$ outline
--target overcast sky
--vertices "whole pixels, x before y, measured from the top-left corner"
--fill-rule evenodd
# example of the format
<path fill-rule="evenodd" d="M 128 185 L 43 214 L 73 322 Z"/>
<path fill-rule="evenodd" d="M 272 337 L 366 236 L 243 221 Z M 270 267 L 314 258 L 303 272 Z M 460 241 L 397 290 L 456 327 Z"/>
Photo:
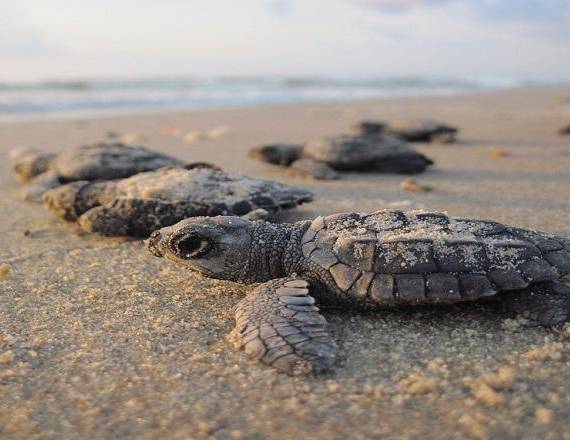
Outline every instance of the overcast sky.
<path fill-rule="evenodd" d="M 66 78 L 133 77 L 156 75 L 233 75 L 252 74 L 346 76 L 374 77 L 395 75 L 474 78 L 570 79 L 570 0 L 94 0 L 0 0 L 0 80 L 23 80 Z"/>

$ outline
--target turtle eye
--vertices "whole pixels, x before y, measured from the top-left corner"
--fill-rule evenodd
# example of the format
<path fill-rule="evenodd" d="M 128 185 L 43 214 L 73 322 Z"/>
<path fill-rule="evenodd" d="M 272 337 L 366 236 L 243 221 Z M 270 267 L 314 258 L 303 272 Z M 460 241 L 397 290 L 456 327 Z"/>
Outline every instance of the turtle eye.
<path fill-rule="evenodd" d="M 186 259 L 197 258 L 202 256 L 208 252 L 211 247 L 211 243 L 203 238 L 190 235 L 186 236 L 183 236 L 174 241 L 172 247 L 176 254 L 181 258 Z"/>

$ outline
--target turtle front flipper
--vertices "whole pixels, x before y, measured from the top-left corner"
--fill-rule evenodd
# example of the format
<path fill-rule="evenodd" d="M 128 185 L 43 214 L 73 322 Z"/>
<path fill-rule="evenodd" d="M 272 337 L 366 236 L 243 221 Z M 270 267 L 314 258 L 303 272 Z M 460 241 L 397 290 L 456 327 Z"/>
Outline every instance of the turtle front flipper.
<path fill-rule="evenodd" d="M 538 322 L 539 324 L 551 327 L 560 327 L 570 322 L 570 286 L 559 282 L 543 282 L 531 285 L 523 290 L 504 292 L 500 294 L 496 297 L 507 309 L 520 315 L 528 319 Z"/>
<path fill-rule="evenodd" d="M 292 278 L 281 278 L 264 283 L 247 295 L 236 307 L 236 326 L 232 334 L 239 348 L 243 348 L 247 355 L 288 374 L 317 374 L 329 372 L 332 368 L 335 361 L 337 348 L 335 343 L 327 330 L 327 322 L 314 304 L 315 300 L 309 294 L 308 283 L 304 280 Z"/>
<path fill-rule="evenodd" d="M 214 215 L 222 213 L 214 211 L 215 207 L 190 201 L 182 201 L 178 200 L 168 201 L 152 198 L 133 198 L 119 197 L 106 204 L 92 208 L 79 217 L 78 222 L 83 230 L 109 236 L 118 236 L 125 235 L 146 238 L 155 230 L 172 225 L 188 217 Z"/>

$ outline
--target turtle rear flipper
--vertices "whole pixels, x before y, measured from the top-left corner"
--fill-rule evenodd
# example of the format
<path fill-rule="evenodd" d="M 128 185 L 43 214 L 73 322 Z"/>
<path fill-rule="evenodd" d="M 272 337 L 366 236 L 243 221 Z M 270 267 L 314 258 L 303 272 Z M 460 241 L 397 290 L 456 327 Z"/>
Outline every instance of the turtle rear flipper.
<path fill-rule="evenodd" d="M 558 327 L 562 326 L 570 321 L 570 286 L 559 282 L 543 282 L 531 285 L 523 290 L 504 292 L 500 294 L 496 297 L 506 308 L 526 318 L 550 327 Z"/>
<path fill-rule="evenodd" d="M 236 307 L 236 326 L 231 336 L 235 339 L 237 346 L 244 349 L 247 355 L 288 374 L 319 374 L 329 372 L 332 368 L 336 358 L 336 345 L 327 330 L 327 322 L 314 304 L 315 300 L 309 295 L 308 282 L 293 278 L 281 278 L 264 283 L 247 295 Z"/>

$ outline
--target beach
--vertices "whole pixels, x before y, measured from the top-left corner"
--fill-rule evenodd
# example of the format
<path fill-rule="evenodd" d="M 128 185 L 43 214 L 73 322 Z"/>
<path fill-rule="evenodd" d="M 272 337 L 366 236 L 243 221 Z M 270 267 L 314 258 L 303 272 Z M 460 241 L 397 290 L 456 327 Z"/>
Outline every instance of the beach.
<path fill-rule="evenodd" d="M 438 439 L 479 438 L 570 439 L 570 331 L 555 332 L 515 318 L 491 303 L 368 312 L 324 311 L 339 347 L 339 361 L 334 375 L 314 378 L 288 377 L 246 357 L 225 338 L 234 326 L 232 309 L 251 287 L 203 278 L 152 256 L 138 240 L 101 237 L 84 233 L 47 213 L 41 205 L 20 201 L 7 154 L 12 148 L 36 146 L 49 151 L 123 137 L 185 160 L 213 162 L 225 169 L 305 187 L 315 192 L 315 202 L 275 215 L 274 221 L 295 221 L 343 211 L 369 212 L 387 207 L 444 211 L 451 215 L 484 218 L 570 236 L 570 136 L 560 137 L 558 130 L 570 122 L 570 87 L 533 87 L 459 95 L 319 103 L 299 103 L 11 123 L 0 124 L 0 418 L 0 438 L 147 438 L 198 439 L 381 438 Z M 460 129 L 459 142 L 450 145 L 414 144 L 415 148 L 436 162 L 428 171 L 413 178 L 433 189 L 428 192 L 406 192 L 401 186 L 404 175 L 344 173 L 338 181 L 316 181 L 289 174 L 286 170 L 247 157 L 249 147 L 270 142 L 303 142 L 313 137 L 350 132 L 354 124 L 365 119 L 389 120 L 402 118 L 437 119 Z"/>

